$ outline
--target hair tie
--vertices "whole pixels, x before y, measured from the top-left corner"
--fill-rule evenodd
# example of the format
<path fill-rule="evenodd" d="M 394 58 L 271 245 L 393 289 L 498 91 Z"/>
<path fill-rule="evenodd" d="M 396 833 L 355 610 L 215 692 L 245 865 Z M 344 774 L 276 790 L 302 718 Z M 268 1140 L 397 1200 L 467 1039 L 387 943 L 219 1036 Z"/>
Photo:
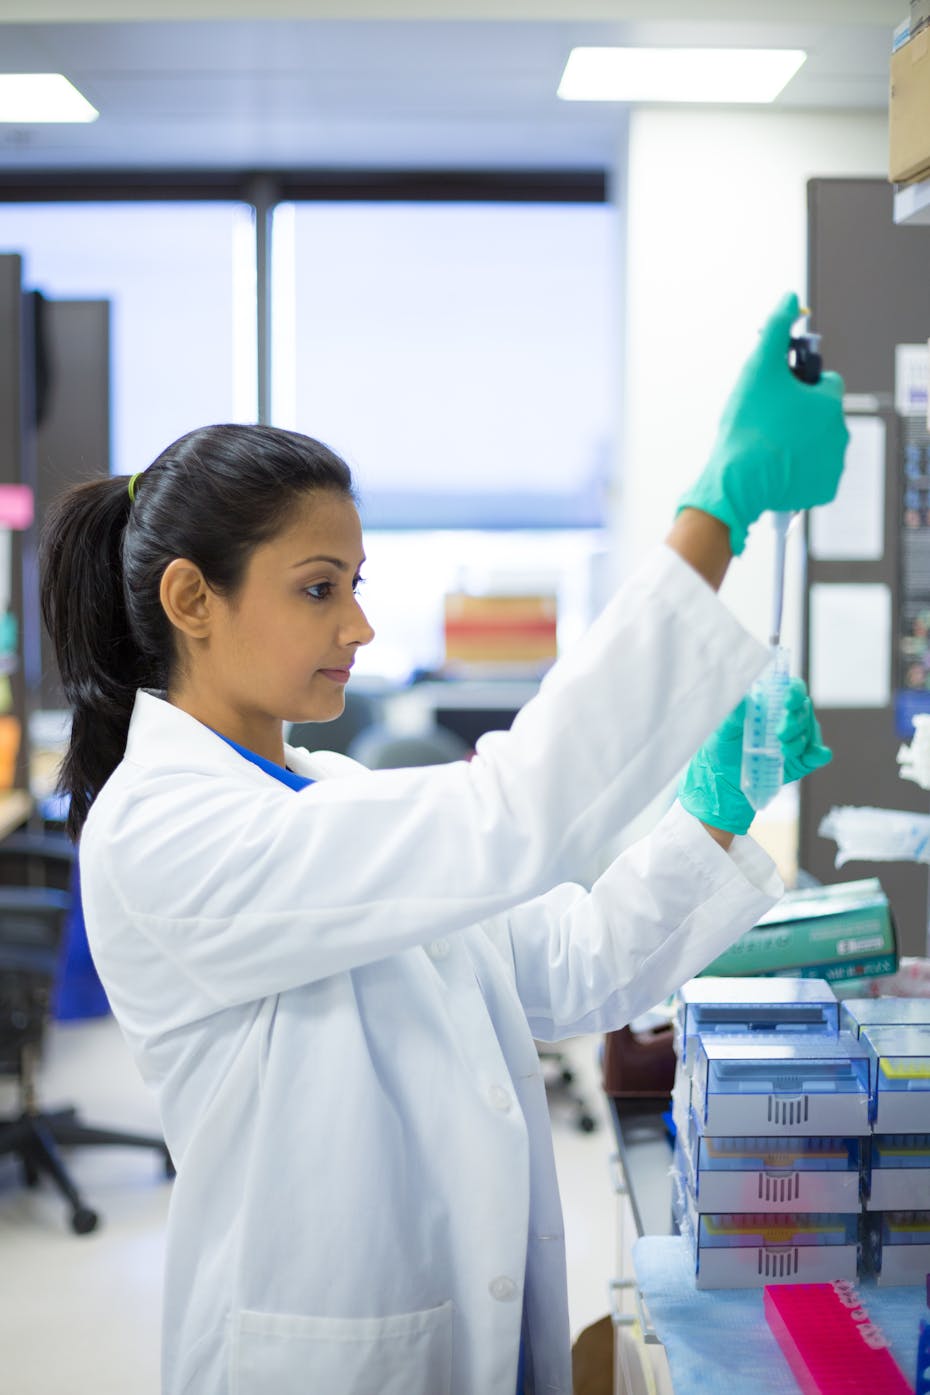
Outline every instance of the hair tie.
<path fill-rule="evenodd" d="M 141 476 L 142 471 L 132 475 L 128 483 L 128 491 L 130 502 L 134 502 L 136 483 Z"/>

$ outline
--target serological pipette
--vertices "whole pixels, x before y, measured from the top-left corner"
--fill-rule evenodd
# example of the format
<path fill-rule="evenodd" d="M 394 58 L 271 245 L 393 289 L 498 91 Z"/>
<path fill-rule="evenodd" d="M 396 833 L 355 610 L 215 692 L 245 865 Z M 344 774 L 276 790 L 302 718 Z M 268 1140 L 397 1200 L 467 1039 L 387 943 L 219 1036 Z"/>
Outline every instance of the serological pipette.
<path fill-rule="evenodd" d="M 781 642 L 787 535 L 793 516 L 792 512 L 775 512 L 773 516 L 775 532 L 775 550 L 773 608 L 770 641 L 771 656 L 767 667 L 751 687 L 746 699 L 740 784 L 741 790 L 752 807 L 758 811 L 767 806 L 782 786 L 784 769 L 783 755 L 777 732 L 783 715 L 790 674 L 790 652 Z M 790 370 L 803 382 L 814 384 L 820 379 L 822 364 L 819 334 L 791 337 L 788 358 Z M 811 311 L 802 307 L 801 315 L 809 315 Z"/>

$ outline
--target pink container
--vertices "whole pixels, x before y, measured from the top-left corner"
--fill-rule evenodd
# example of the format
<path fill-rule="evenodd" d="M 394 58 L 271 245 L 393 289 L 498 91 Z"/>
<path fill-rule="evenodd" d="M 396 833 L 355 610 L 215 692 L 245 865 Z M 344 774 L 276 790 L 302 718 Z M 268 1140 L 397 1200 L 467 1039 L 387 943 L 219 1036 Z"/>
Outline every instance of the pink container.
<path fill-rule="evenodd" d="M 764 1309 L 767 1320 L 804 1395 L 913 1395 L 914 1389 L 891 1354 L 885 1336 L 870 1319 L 853 1284 L 842 1280 L 833 1283 L 766 1286 L 764 1293 Z"/>

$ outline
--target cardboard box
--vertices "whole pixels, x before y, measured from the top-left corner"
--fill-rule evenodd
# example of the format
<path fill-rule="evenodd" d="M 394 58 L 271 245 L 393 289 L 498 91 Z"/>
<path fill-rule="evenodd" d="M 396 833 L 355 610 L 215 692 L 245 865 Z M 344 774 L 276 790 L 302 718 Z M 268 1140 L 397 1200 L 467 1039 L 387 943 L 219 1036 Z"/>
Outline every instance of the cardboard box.
<path fill-rule="evenodd" d="M 775 907 L 703 971 L 704 975 L 729 976 L 760 975 L 825 978 L 839 998 L 868 979 L 894 973 L 897 966 L 896 934 L 888 902 L 877 877 L 787 893 Z"/>
<path fill-rule="evenodd" d="M 924 27 L 891 56 L 890 131 L 889 179 L 898 183 L 912 182 L 930 175 L 930 27 Z"/>
<path fill-rule="evenodd" d="M 454 593 L 446 595 L 444 620 L 446 669 L 473 671 L 477 668 L 490 673 L 501 671 L 541 673 L 552 664 L 557 654 L 557 597 L 549 594 L 476 596 Z"/>

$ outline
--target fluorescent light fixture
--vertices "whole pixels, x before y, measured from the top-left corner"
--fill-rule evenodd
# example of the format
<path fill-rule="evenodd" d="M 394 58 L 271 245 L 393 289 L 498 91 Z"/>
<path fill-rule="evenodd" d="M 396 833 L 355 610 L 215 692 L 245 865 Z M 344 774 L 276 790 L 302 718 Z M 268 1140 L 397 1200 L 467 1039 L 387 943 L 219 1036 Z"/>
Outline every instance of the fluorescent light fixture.
<path fill-rule="evenodd" d="M 593 101 L 708 103 L 767 103 L 773 101 L 805 62 L 805 51 L 748 49 L 579 47 L 571 51 L 558 88 L 558 96 L 564 100 Z"/>
<path fill-rule="evenodd" d="M 0 74 L 0 123 L 18 124 L 91 122 L 97 119 L 99 113 L 63 75 L 55 73 L 18 73 L 14 74 Z"/>

